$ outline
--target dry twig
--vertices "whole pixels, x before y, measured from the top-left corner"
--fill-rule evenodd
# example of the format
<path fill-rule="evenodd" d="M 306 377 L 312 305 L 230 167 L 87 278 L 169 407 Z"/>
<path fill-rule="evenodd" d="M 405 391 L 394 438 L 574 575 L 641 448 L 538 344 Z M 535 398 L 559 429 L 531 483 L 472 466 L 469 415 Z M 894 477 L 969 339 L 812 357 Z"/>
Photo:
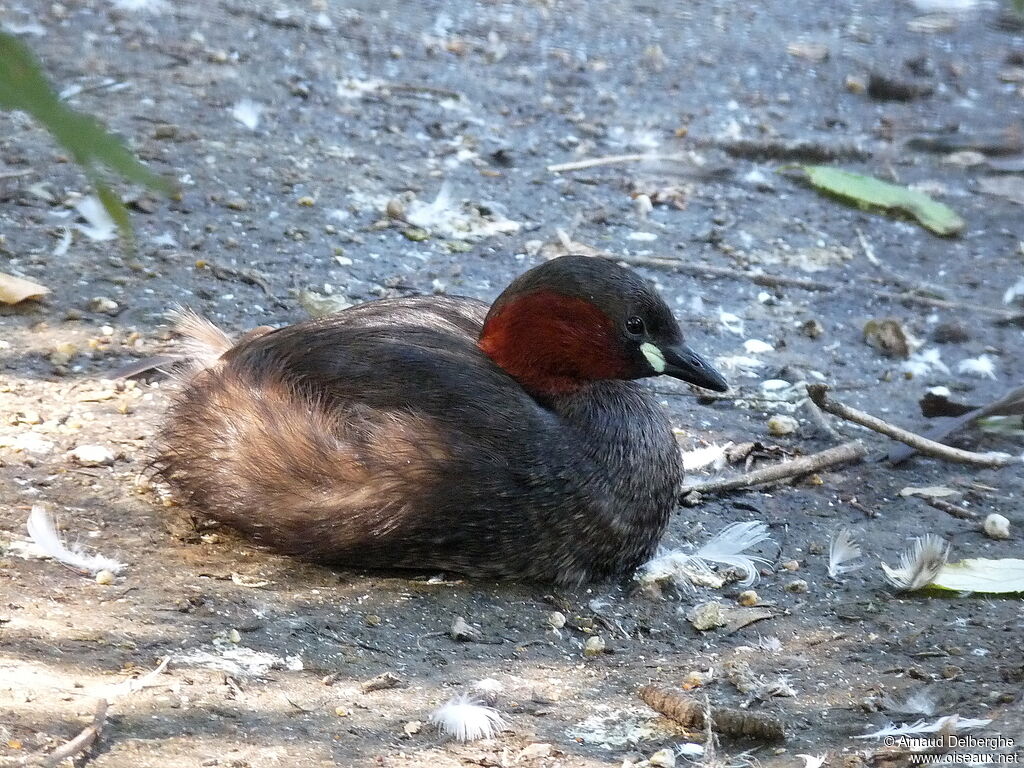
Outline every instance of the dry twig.
<path fill-rule="evenodd" d="M 697 492 L 703 494 L 743 489 L 796 477 L 818 471 L 828 467 L 858 460 L 866 456 L 866 448 L 858 439 L 814 454 L 749 472 L 735 477 L 718 480 L 714 480 L 683 487 L 683 495 Z"/>
<path fill-rule="evenodd" d="M 806 412 L 817 427 L 833 439 L 838 441 L 846 438 L 835 428 L 831 425 L 826 417 L 813 401 L 808 398 L 803 400 L 803 405 Z"/>
<path fill-rule="evenodd" d="M 36 754 L 28 756 L 21 761 L 20 766 L 37 766 L 43 768 L 55 768 L 68 758 L 72 758 L 88 750 L 97 739 L 106 721 L 106 717 L 109 704 L 106 699 L 99 699 L 96 708 L 92 721 L 75 737 L 48 754 Z"/>
<path fill-rule="evenodd" d="M 634 266 L 654 267 L 699 277 L 718 277 L 746 281 L 766 287 L 793 287 L 811 291 L 831 292 L 837 290 L 837 285 L 816 280 L 755 272 L 748 272 L 705 264 L 694 264 L 675 259 L 640 256 L 621 256 L 603 251 L 592 254 L 601 258 Z"/>
<path fill-rule="evenodd" d="M 969 411 L 957 417 L 944 419 L 939 425 L 925 432 L 923 436 L 942 443 L 953 434 L 972 425 L 980 419 L 991 416 L 1024 414 L 1024 387 L 1016 387 L 997 399 L 981 407 Z M 906 446 L 897 446 L 890 450 L 888 457 L 891 463 L 898 464 L 912 457 L 917 452 L 914 448 Z"/>
<path fill-rule="evenodd" d="M 922 497 L 924 502 L 958 519 L 971 520 L 976 520 L 979 516 L 977 513 L 964 507 L 954 504 L 943 499 L 932 497 Z"/>
<path fill-rule="evenodd" d="M 591 158 L 546 166 L 549 172 L 556 173 L 586 169 L 609 165 L 648 161 L 677 162 L 686 161 L 686 157 L 682 155 L 635 154 L 622 154 Z"/>
<path fill-rule="evenodd" d="M 852 160 L 861 161 L 869 159 L 873 154 L 868 150 L 853 143 L 836 144 L 804 139 L 742 138 L 738 139 L 697 139 L 696 146 L 714 146 L 734 157 L 753 160 L 762 159 L 796 162 L 822 163 L 840 160 Z"/>
<path fill-rule="evenodd" d="M 563 237 L 561 244 L 567 253 L 585 250 L 585 255 L 601 258 L 633 266 L 657 268 L 698 277 L 719 278 L 747 281 L 769 288 L 789 287 L 818 292 L 836 292 L 845 287 L 835 283 L 788 276 L 746 271 L 706 264 L 695 264 L 681 260 L 656 257 L 619 255 L 574 243 L 567 237 Z M 942 299 L 909 291 L 901 293 L 874 289 L 871 293 L 875 298 L 959 311 L 972 312 L 992 317 L 997 323 L 1024 325 L 1024 312 L 1015 311 Z M 615 157 L 638 159 L 651 156 L 632 155 Z M 563 166 L 550 166 L 549 170 L 558 169 Z"/>
<path fill-rule="evenodd" d="M 814 384 L 807 387 L 809 397 L 822 410 L 912 446 L 923 454 L 955 462 L 997 468 L 1020 462 L 1016 457 L 1000 453 L 979 453 L 953 448 L 928 439 L 891 424 L 881 419 L 832 399 L 827 396 L 828 386 L 819 384 Z"/>
<path fill-rule="evenodd" d="M 887 291 L 874 291 L 873 295 L 879 298 L 944 309 L 968 311 L 993 317 L 1000 323 L 1019 325 L 1024 324 L 1024 312 L 1019 312 L 981 305 L 953 301 L 926 296 L 908 292 L 900 293 L 895 293 Z"/>
<path fill-rule="evenodd" d="M 933 284 L 918 279 L 912 280 L 901 275 L 876 256 L 873 246 L 860 229 L 855 229 L 858 239 L 866 258 L 896 286 L 913 295 L 929 295 L 944 301 L 949 292 Z"/>

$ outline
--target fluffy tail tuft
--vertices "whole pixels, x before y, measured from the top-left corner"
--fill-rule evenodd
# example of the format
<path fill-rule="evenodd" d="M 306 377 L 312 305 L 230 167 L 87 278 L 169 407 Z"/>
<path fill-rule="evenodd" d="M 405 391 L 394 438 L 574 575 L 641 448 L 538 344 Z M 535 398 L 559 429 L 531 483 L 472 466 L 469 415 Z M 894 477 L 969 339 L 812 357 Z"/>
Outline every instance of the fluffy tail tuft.
<path fill-rule="evenodd" d="M 228 351 L 234 344 L 231 338 L 218 327 L 192 310 L 178 306 L 169 313 L 170 319 L 174 321 L 175 330 L 183 337 L 182 348 L 182 357 L 191 362 L 192 373 L 213 367 L 224 353 Z"/>

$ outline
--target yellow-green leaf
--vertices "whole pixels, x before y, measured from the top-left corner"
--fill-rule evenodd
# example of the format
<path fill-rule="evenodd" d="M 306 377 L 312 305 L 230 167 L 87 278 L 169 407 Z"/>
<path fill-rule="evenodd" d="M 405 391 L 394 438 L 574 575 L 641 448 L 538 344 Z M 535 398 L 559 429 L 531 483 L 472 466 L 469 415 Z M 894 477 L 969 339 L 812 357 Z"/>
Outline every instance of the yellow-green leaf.
<path fill-rule="evenodd" d="M 133 247 L 133 232 L 127 209 L 120 197 L 107 185 L 102 180 L 94 178 L 93 183 L 96 189 L 97 196 L 106 211 L 116 225 L 122 237 Z"/>
<path fill-rule="evenodd" d="M 987 593 L 1024 593 L 1024 559 L 1015 559 L 1011 558 L 999 559 L 974 558 L 944 565 L 929 586 L 955 591 Z"/>
<path fill-rule="evenodd" d="M 936 234 L 944 236 L 958 235 L 967 225 L 950 207 L 933 199 L 925 193 L 887 182 L 872 177 L 827 166 L 813 166 L 801 166 L 812 185 L 817 189 L 859 206 L 906 214 L 915 218 L 925 227 Z"/>

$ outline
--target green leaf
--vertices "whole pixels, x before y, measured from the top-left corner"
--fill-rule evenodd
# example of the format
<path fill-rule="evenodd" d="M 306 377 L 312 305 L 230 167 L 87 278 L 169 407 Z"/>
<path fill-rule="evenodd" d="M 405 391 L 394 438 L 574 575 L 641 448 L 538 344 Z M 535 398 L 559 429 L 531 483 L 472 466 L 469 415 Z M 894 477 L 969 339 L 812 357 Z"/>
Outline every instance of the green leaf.
<path fill-rule="evenodd" d="M 0 31 L 0 108 L 22 110 L 36 118 L 70 154 L 95 186 L 100 200 L 123 234 L 130 237 L 131 228 L 127 210 L 119 198 L 104 181 L 100 171 L 104 167 L 127 180 L 164 194 L 171 194 L 175 190 L 170 182 L 142 165 L 120 140 L 110 134 L 93 118 L 76 112 L 65 105 L 51 87 L 31 51 L 15 37 Z"/>
<path fill-rule="evenodd" d="M 929 586 L 953 591 L 991 593 L 1024 593 L 1024 559 L 996 559 L 974 558 L 944 565 Z"/>
<path fill-rule="evenodd" d="M 934 233 L 943 236 L 958 235 L 967 225 L 952 209 L 921 192 L 864 175 L 826 166 L 801 166 L 809 181 L 816 189 L 862 207 L 881 209 L 888 212 L 905 213 L 915 218 L 925 227 Z"/>
<path fill-rule="evenodd" d="M 122 236 L 129 246 L 133 246 L 134 236 L 127 208 L 119 196 L 107 185 L 101 179 L 94 179 L 93 183 L 96 189 L 97 196 L 107 213 L 113 220 Z"/>

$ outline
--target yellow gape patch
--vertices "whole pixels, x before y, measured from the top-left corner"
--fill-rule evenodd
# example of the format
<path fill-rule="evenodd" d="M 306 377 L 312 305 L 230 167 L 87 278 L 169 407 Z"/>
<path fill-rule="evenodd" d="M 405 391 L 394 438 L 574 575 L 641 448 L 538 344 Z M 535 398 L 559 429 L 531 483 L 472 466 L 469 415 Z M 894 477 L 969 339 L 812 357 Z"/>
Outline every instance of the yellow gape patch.
<path fill-rule="evenodd" d="M 653 344 L 646 342 L 641 345 L 640 349 L 651 366 L 657 373 L 663 373 L 666 367 L 665 357 L 661 350 Z"/>

